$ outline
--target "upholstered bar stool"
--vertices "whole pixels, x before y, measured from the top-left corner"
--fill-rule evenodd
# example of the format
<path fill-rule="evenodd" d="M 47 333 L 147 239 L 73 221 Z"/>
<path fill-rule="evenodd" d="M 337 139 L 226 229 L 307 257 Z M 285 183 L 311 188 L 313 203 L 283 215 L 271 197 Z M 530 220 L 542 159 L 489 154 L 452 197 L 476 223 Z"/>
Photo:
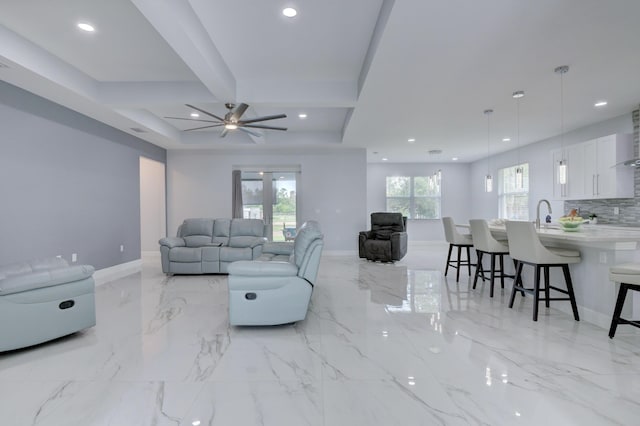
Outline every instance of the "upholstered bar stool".
<path fill-rule="evenodd" d="M 548 309 L 551 300 L 569 300 L 571 304 L 575 321 L 579 321 L 579 316 L 569 268 L 569 264 L 579 263 L 581 260 L 579 251 L 565 249 L 545 247 L 540 241 L 532 222 L 507 221 L 506 226 L 510 256 L 517 261 L 516 274 L 508 308 L 513 308 L 515 297 L 517 291 L 533 294 L 534 299 L 533 310 L 533 321 L 537 321 L 539 300 L 543 300 Z M 562 268 L 567 290 L 551 285 L 549 281 L 549 270 L 552 266 Z M 534 266 L 534 279 L 533 288 L 525 288 L 521 280 L 522 269 L 524 264 Z M 550 289 L 567 295 L 569 297 L 550 297 Z M 540 273 L 542 269 L 545 283 L 544 288 L 540 288 Z M 544 297 L 540 298 L 540 292 L 544 292 Z"/>
<path fill-rule="evenodd" d="M 470 234 L 460 234 L 457 230 L 454 221 L 451 217 L 443 217 L 442 220 L 444 228 L 445 236 L 446 241 L 449 243 L 449 247 L 446 266 L 444 275 L 447 276 L 449 266 L 457 269 L 456 282 L 459 282 L 460 268 L 462 266 L 467 266 L 469 276 L 471 276 L 470 248 L 473 247 L 473 241 Z M 452 251 L 455 246 L 457 249 L 457 259 L 451 260 Z M 465 248 L 467 257 L 466 261 L 461 259 L 462 248 Z"/>
<path fill-rule="evenodd" d="M 501 288 L 504 288 L 504 277 L 513 278 L 516 276 L 504 274 L 504 256 L 509 254 L 509 247 L 507 242 L 497 241 L 491 234 L 486 220 L 482 219 L 473 219 L 469 221 L 473 243 L 477 254 L 477 265 L 473 283 L 473 289 L 476 288 L 478 277 L 481 277 L 484 282 L 487 277 L 482 264 L 483 256 L 486 254 L 490 256 L 490 271 L 488 271 L 490 286 L 490 297 L 494 297 L 494 282 L 496 278 L 500 278 Z M 499 269 L 496 269 L 496 257 L 499 262 Z"/>
<path fill-rule="evenodd" d="M 612 266 L 609 275 L 611 281 L 620 283 L 620 287 L 613 315 L 609 333 L 610 338 L 614 337 L 618 324 L 626 324 L 640 328 L 640 320 L 631 320 L 620 318 L 621 313 L 628 290 L 640 291 L 640 264 L 631 263 Z"/>

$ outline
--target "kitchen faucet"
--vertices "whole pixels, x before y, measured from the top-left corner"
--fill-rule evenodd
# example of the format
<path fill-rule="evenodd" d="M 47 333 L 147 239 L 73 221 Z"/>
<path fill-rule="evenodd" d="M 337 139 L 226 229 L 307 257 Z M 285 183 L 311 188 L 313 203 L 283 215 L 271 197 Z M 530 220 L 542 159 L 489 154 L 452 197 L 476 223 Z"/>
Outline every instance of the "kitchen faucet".
<path fill-rule="evenodd" d="M 535 223 L 536 229 L 540 229 L 540 206 L 543 202 L 547 204 L 548 209 L 548 213 L 551 214 L 552 210 L 549 201 L 545 199 L 541 199 L 538 203 L 537 205 L 536 214 L 536 221 Z"/>

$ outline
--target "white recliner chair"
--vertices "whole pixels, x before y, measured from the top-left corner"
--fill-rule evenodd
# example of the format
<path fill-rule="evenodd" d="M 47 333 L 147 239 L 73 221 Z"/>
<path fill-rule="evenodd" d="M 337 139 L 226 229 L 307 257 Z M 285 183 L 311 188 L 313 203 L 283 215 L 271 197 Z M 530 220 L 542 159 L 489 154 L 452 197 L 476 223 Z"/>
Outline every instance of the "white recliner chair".
<path fill-rule="evenodd" d="M 274 325 L 291 323 L 305 319 L 313 288 L 316 282 L 323 245 L 323 235 L 316 221 L 308 221 L 299 228 L 293 243 L 272 244 L 278 251 L 270 254 L 270 244 L 266 244 L 261 257 L 252 261 L 237 261 L 230 264 L 228 269 L 229 277 L 229 320 L 231 325 Z"/>

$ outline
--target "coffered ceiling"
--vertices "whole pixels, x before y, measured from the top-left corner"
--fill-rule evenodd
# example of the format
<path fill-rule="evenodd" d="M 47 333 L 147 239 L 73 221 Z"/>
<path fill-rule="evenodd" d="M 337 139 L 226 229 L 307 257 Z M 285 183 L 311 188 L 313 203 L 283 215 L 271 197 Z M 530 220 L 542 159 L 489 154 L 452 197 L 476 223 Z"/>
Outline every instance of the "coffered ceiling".
<path fill-rule="evenodd" d="M 533 2 L 506 0 L 462 0 L 446 1 L 424 0 L 234 0 L 2 0 L 0 10 L 0 79 L 168 149 L 244 149 L 251 150 L 366 147 L 369 161 L 450 161 L 453 156 L 466 163 L 487 156 L 487 125 L 483 110 L 492 107 L 491 154 L 516 148 L 516 104 L 510 95 L 516 90 L 526 91 L 520 107 L 522 145 L 560 134 L 560 79 L 552 70 L 561 64 L 571 66 L 564 78 L 565 131 L 631 112 L 640 102 L 640 2 L 636 0 L 540 0 Z M 220 128 L 189 132 L 192 123 L 164 117 L 189 117 L 191 104 L 220 116 L 224 115 L 226 102 L 249 103 L 246 118 L 283 113 L 288 117 L 270 123 L 290 129 L 286 132 L 266 131 L 259 138 L 235 131 L 220 139 Z M 77 22 L 90 22 L 97 30 L 90 34 L 77 29 Z M 287 6 L 297 8 L 297 17 L 287 18 L 280 12 Z M 607 100 L 607 107 L 593 107 L 598 100 Z M 428 155 L 434 149 L 443 150 L 441 155 Z"/>

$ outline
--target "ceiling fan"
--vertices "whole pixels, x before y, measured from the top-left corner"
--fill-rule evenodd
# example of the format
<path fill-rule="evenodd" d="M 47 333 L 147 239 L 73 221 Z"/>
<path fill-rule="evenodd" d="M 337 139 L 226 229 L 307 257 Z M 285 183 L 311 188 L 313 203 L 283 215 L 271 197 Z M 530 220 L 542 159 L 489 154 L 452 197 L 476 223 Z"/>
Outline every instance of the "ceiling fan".
<path fill-rule="evenodd" d="M 260 124 L 253 124 L 264 121 L 286 118 L 286 114 L 281 114 L 266 116 L 243 120 L 241 118 L 244 113 L 248 109 L 249 105 L 242 103 L 236 105 L 232 103 L 226 103 L 225 106 L 228 111 L 223 118 L 195 106 L 186 104 L 187 107 L 198 111 L 216 120 L 210 120 L 198 118 L 166 117 L 165 118 L 171 119 L 211 123 L 214 123 L 185 130 L 186 131 L 191 131 L 217 127 L 224 127 L 219 137 L 225 137 L 228 131 L 237 129 L 254 136 L 261 137 L 262 135 L 256 132 L 249 130 L 250 128 L 285 131 L 288 129 L 284 127 L 267 126 Z"/>

